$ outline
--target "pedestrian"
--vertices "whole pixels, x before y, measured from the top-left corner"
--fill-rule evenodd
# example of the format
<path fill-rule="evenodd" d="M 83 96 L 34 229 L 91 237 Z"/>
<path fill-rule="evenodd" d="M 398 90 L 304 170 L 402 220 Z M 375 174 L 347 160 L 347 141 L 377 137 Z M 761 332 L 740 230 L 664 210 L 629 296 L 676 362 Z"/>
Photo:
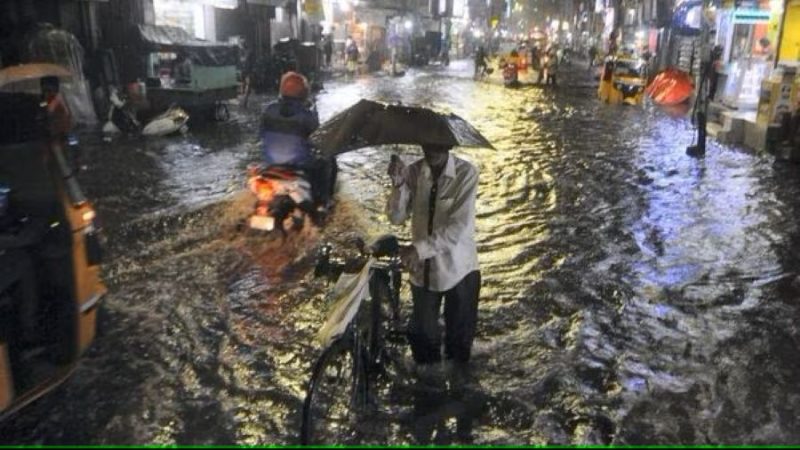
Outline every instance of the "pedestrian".
<path fill-rule="evenodd" d="M 76 139 L 71 139 L 71 134 L 74 123 L 72 114 L 68 105 L 60 90 L 60 82 L 58 77 L 48 76 L 40 79 L 40 88 L 43 101 L 46 105 L 50 142 L 57 145 L 63 149 L 64 154 L 67 158 L 72 169 L 77 171 L 81 168 L 77 146 L 68 144 Z"/>
<path fill-rule="evenodd" d="M 357 72 L 359 57 L 360 59 L 360 53 L 357 45 L 353 39 L 349 39 L 349 43 L 346 48 L 347 71 L 353 73 Z"/>
<path fill-rule="evenodd" d="M 255 53 L 249 46 L 245 40 L 243 48 L 244 58 L 242 65 L 242 79 L 243 77 L 242 90 L 243 98 L 241 103 L 243 108 L 247 108 L 248 101 L 252 90 L 252 84 L 254 75 Z"/>
<path fill-rule="evenodd" d="M 418 375 L 427 378 L 438 370 L 436 363 L 441 362 L 441 336 L 439 325 L 442 302 L 444 298 L 445 356 L 449 367 L 455 370 L 453 375 L 464 375 L 469 361 L 476 327 L 478 302 L 481 278 L 479 270 L 475 237 L 475 207 L 478 183 L 478 170 L 474 165 L 451 154 L 449 146 L 423 145 L 424 158 L 406 166 L 398 157 L 394 156 L 388 170 L 393 185 L 386 212 L 393 224 L 399 224 L 411 218 L 412 245 L 401 248 L 401 257 L 410 275 L 413 309 L 409 327 L 409 340 Z"/>
<path fill-rule="evenodd" d="M 295 72 L 288 72 L 281 77 L 279 100 L 270 103 L 264 108 L 261 118 L 261 131 L 263 158 L 266 166 L 277 166 L 290 167 L 308 171 L 312 182 L 312 195 L 316 203 L 326 210 L 330 207 L 334 191 L 336 172 L 335 159 L 319 157 L 313 153 L 309 138 L 319 125 L 318 113 L 308 98 L 310 90 L 308 82 L 305 77 Z"/>
<path fill-rule="evenodd" d="M 488 73 L 488 59 L 485 50 L 483 46 L 479 46 L 475 52 L 474 71 L 474 78 L 477 79 L 481 78 Z"/>
<path fill-rule="evenodd" d="M 333 37 L 332 32 L 326 35 L 324 43 L 324 51 L 325 57 L 326 67 L 330 68 L 332 63 L 333 45 Z"/>
<path fill-rule="evenodd" d="M 173 67 L 173 77 L 177 85 L 188 85 L 192 83 L 192 75 L 193 65 L 190 56 L 183 52 L 179 52 L 176 57 Z"/>
<path fill-rule="evenodd" d="M 46 104 L 50 137 L 58 142 L 65 142 L 67 134 L 72 130 L 72 117 L 71 112 L 63 96 L 60 91 L 60 82 L 58 77 L 48 76 L 40 79 L 40 88 L 42 95 L 42 99 Z"/>
<path fill-rule="evenodd" d="M 609 34 L 608 47 L 607 56 L 612 56 L 612 57 L 616 56 L 619 48 L 618 45 L 619 30 L 615 29 Z"/>
<path fill-rule="evenodd" d="M 544 76 L 544 71 L 542 65 L 542 57 L 541 52 L 538 45 L 534 45 L 531 50 L 531 65 L 533 69 L 537 72 L 536 84 L 541 84 L 543 80 Z"/>
<path fill-rule="evenodd" d="M 593 44 L 592 44 L 589 49 L 588 53 L 589 61 L 589 67 L 590 69 L 594 67 L 598 52 L 597 47 Z"/>
<path fill-rule="evenodd" d="M 559 63 L 559 57 L 557 49 L 555 47 L 551 47 L 547 52 L 545 65 L 546 79 L 545 83 L 548 85 L 556 85 L 557 81 L 557 74 Z"/>

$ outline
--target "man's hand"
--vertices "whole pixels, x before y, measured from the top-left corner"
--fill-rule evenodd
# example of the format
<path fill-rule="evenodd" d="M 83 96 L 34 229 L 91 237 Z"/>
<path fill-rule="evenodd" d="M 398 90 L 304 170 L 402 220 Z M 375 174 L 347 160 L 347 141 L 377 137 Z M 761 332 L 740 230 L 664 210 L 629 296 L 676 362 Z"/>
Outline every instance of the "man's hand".
<path fill-rule="evenodd" d="M 391 179 L 394 187 L 400 186 L 405 182 L 407 170 L 405 163 L 401 160 L 399 156 L 392 154 L 391 159 L 387 172 Z"/>
<path fill-rule="evenodd" d="M 402 263 L 405 268 L 409 270 L 416 265 L 419 261 L 419 257 L 417 253 L 416 249 L 412 244 L 407 246 L 400 246 L 400 256 Z"/>

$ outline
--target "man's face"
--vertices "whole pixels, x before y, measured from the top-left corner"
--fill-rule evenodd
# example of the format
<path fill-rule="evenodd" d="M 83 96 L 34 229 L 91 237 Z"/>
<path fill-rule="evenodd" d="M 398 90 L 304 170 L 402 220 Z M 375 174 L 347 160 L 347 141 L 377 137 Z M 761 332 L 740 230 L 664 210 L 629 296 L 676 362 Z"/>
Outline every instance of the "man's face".
<path fill-rule="evenodd" d="M 427 163 L 431 168 L 439 168 L 443 167 L 446 163 L 449 155 L 449 147 L 444 147 L 424 146 L 423 149 L 424 156 Z"/>

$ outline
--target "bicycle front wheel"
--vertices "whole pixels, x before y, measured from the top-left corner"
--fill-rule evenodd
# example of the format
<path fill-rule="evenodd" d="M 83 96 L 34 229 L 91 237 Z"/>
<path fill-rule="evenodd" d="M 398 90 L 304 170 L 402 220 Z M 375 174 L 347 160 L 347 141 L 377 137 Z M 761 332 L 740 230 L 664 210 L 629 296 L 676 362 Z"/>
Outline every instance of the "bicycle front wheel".
<path fill-rule="evenodd" d="M 336 444 L 357 443 L 359 439 L 358 425 L 360 416 L 366 406 L 366 376 L 362 353 L 350 338 L 339 338 L 327 348 L 316 362 L 303 405 L 301 440 L 301 445 L 318 444 Z"/>

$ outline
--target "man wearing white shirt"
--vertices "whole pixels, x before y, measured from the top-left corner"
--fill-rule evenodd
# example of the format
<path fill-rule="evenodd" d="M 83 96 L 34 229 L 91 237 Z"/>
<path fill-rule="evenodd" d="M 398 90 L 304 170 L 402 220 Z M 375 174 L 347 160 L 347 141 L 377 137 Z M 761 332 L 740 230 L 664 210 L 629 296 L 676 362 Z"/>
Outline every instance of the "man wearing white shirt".
<path fill-rule="evenodd" d="M 413 310 L 409 330 L 409 338 L 415 362 L 419 364 L 432 364 L 441 361 L 441 336 L 438 322 L 443 297 L 445 324 L 445 357 L 457 364 L 465 364 L 469 361 L 477 320 L 477 308 L 480 286 L 480 277 L 475 239 L 475 206 L 478 182 L 478 171 L 474 165 L 451 154 L 447 146 L 422 146 L 425 157 L 406 167 L 398 157 L 393 157 L 388 170 L 393 186 L 386 212 L 393 224 L 399 224 L 412 217 L 412 245 L 402 249 L 401 255 L 411 278 L 413 303 Z"/>

